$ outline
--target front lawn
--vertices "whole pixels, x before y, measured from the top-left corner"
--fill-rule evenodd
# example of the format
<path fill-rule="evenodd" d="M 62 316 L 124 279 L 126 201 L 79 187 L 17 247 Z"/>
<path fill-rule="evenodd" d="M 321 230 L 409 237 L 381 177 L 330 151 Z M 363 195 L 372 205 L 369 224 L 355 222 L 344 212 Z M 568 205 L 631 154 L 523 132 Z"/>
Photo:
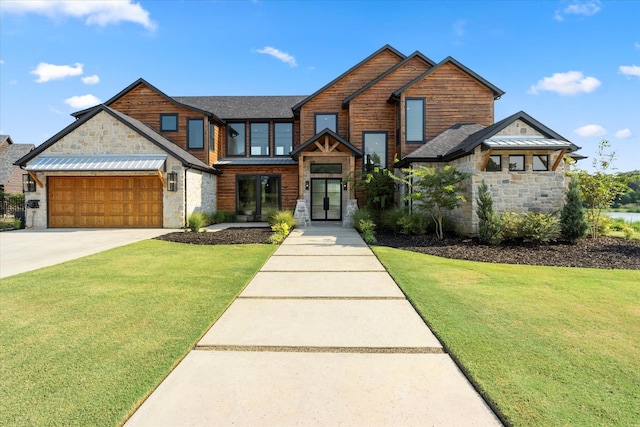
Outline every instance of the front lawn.
<path fill-rule="evenodd" d="M 494 264 L 454 260 L 384 247 L 373 247 L 374 251 L 425 320 L 489 402 L 500 412 L 507 423 L 517 426 L 602 425 L 638 425 L 640 416 L 640 271 L 610 270 Z"/>
<path fill-rule="evenodd" d="M 0 425 L 43 425 L 112 426 L 122 422 L 188 352 L 202 335 L 225 310 L 277 247 L 272 245 L 198 246 L 148 240 L 77 260 L 0 280 Z"/>

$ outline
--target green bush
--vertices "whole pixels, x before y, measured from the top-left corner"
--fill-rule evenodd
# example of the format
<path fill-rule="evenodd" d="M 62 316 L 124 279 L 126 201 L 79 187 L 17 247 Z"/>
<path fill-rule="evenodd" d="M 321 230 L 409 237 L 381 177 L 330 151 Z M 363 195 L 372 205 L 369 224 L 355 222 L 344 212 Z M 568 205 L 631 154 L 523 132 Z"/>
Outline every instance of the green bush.
<path fill-rule="evenodd" d="M 199 232 L 205 222 L 205 218 L 203 213 L 199 212 L 195 212 L 188 216 L 187 228 L 192 231 L 195 232 Z"/>
<path fill-rule="evenodd" d="M 361 231 L 360 226 L 361 221 L 373 221 L 371 214 L 365 209 L 359 209 L 353 213 L 352 221 L 356 230 L 357 230 L 362 233 L 362 229 Z"/>
<path fill-rule="evenodd" d="M 558 231 L 558 226 L 559 222 L 557 217 L 552 214 L 544 213 L 539 213 L 529 212 L 522 218 L 520 234 L 524 242 L 537 244 L 546 243 L 554 240 Z"/>
<path fill-rule="evenodd" d="M 485 181 L 483 180 L 479 188 L 479 195 L 477 199 L 477 206 L 476 213 L 479 219 L 479 238 L 484 243 L 492 245 L 499 245 L 502 241 L 502 231 L 499 217 L 495 213 L 493 209 L 493 203 L 491 194 Z"/>
<path fill-rule="evenodd" d="M 580 190 L 579 182 L 577 178 L 573 177 L 570 182 L 566 197 L 566 202 L 563 207 L 561 212 L 560 225 L 562 237 L 567 241 L 574 244 L 586 235 L 588 228 L 588 224 L 585 219 L 582 196 Z"/>
<path fill-rule="evenodd" d="M 500 226 L 503 238 L 506 241 L 512 241 L 517 239 L 521 237 L 520 233 L 523 220 L 522 216 L 519 214 L 514 212 L 504 211 L 500 217 Z"/>
<path fill-rule="evenodd" d="M 632 239 L 635 234 L 635 232 L 634 228 L 630 225 L 626 223 L 625 223 L 621 231 L 623 232 L 624 238 L 628 240 Z"/>
<path fill-rule="evenodd" d="M 274 233 L 269 237 L 268 242 L 274 244 L 278 244 L 282 242 L 286 238 L 290 232 L 291 228 L 286 222 L 280 222 L 272 225 L 271 228 Z"/>
<path fill-rule="evenodd" d="M 395 233 L 401 233 L 401 228 L 399 224 L 402 217 L 408 213 L 407 209 L 399 208 L 394 208 L 382 212 L 380 215 L 380 228 L 383 230 Z"/>
<path fill-rule="evenodd" d="M 295 228 L 295 221 L 294 216 L 292 211 L 284 210 L 274 211 L 268 215 L 268 221 L 271 226 L 282 223 L 288 225 L 289 229 Z"/>
<path fill-rule="evenodd" d="M 209 224 L 206 225 L 223 223 L 230 222 L 235 222 L 235 214 L 228 212 L 219 210 L 215 212 L 205 214 L 205 222 Z"/>
<path fill-rule="evenodd" d="M 366 243 L 372 243 L 376 241 L 375 235 L 375 231 L 376 225 L 372 220 L 363 220 L 365 219 L 359 221 L 358 226 L 363 238 Z"/>
<path fill-rule="evenodd" d="M 610 226 L 611 231 L 623 231 L 624 227 L 628 225 L 623 218 L 612 218 Z"/>
<path fill-rule="evenodd" d="M 407 235 L 423 235 L 427 233 L 427 229 L 429 224 L 424 214 L 420 212 L 405 212 L 405 214 L 399 219 L 398 224 L 400 228 L 400 233 Z"/>
<path fill-rule="evenodd" d="M 595 222 L 597 216 L 597 226 L 592 231 L 592 236 L 594 231 L 596 236 L 605 235 L 611 230 L 612 220 L 609 216 L 603 215 L 598 216 L 590 211 L 587 211 L 585 217 L 587 221 L 590 225 L 590 227 L 594 227 Z"/>

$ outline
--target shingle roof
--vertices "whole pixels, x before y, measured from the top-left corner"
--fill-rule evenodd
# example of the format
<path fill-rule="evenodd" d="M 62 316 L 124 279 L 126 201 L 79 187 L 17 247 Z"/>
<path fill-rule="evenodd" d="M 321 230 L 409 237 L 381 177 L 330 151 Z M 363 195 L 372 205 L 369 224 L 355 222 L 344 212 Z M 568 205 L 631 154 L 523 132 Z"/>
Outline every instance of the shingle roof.
<path fill-rule="evenodd" d="M 0 184 L 4 185 L 12 174 L 16 167 L 15 162 L 22 157 L 34 149 L 34 144 L 17 144 L 13 143 L 8 145 L 5 151 L 0 156 Z M 9 135 L 2 135 L 3 138 L 2 141 L 9 139 Z"/>
<path fill-rule="evenodd" d="M 462 142 L 466 140 L 471 135 L 485 128 L 478 124 L 456 124 L 429 141 L 426 144 L 404 157 L 398 164 L 399 167 L 411 162 L 405 161 L 407 159 L 415 160 L 416 159 L 438 159 L 443 157 Z"/>
<path fill-rule="evenodd" d="M 177 96 L 172 98 L 181 104 L 208 111 L 225 120 L 234 119 L 289 119 L 293 118 L 293 113 L 292 108 L 294 105 L 307 97 L 306 95 L 300 96 Z"/>

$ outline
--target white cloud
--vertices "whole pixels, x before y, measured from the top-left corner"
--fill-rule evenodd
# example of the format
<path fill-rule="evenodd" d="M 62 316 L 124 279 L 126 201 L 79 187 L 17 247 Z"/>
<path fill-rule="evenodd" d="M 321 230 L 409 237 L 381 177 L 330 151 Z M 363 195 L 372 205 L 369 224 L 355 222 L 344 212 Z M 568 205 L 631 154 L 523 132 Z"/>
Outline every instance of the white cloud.
<path fill-rule="evenodd" d="M 635 42 L 634 45 L 636 49 L 640 49 L 640 42 Z"/>
<path fill-rule="evenodd" d="M 640 66 L 632 65 L 630 66 L 621 66 L 619 67 L 619 71 L 623 74 L 629 76 L 636 76 L 640 77 Z"/>
<path fill-rule="evenodd" d="M 288 64 L 292 67 L 298 67 L 295 58 L 291 55 L 285 52 L 283 52 L 278 49 L 268 46 L 267 46 L 262 49 L 257 50 L 258 53 L 265 54 L 269 55 L 283 62 Z"/>
<path fill-rule="evenodd" d="M 95 96 L 91 94 L 86 94 L 88 95 L 75 96 L 65 99 L 64 102 L 68 105 L 74 108 L 79 109 L 83 109 L 91 107 L 97 105 L 101 103 L 100 99 Z"/>
<path fill-rule="evenodd" d="M 465 35 L 465 33 L 467 21 L 462 19 L 460 19 L 455 22 L 454 23 L 452 27 L 454 32 L 456 36 L 461 37 Z"/>
<path fill-rule="evenodd" d="M 37 1 L 31 0 L 3 0 L 0 4 L 0 8 L 2 12 L 23 14 L 32 13 L 43 15 L 53 19 L 59 19 L 68 16 L 79 19 L 85 19 L 86 25 L 97 25 L 103 27 L 110 24 L 116 24 L 123 21 L 139 24 L 149 30 L 155 30 L 156 24 L 150 19 L 149 12 L 142 8 L 139 3 L 134 3 L 130 0 L 102 0 L 88 1 L 66 0 L 41 0 Z"/>
<path fill-rule="evenodd" d="M 590 124 L 581 127 L 574 130 L 575 133 L 583 137 L 601 136 L 606 134 L 606 130 L 602 126 L 594 124 Z"/>
<path fill-rule="evenodd" d="M 590 93 L 597 89 L 602 84 L 596 77 L 585 77 L 581 72 L 575 71 L 569 71 L 565 73 L 555 73 L 550 77 L 545 77 L 535 85 L 530 87 L 528 94 L 537 94 L 541 91 L 548 91 L 555 92 L 561 95 L 575 95 L 581 93 Z"/>
<path fill-rule="evenodd" d="M 4 64 L 5 62 L 5 61 L 0 59 L 0 65 Z"/>
<path fill-rule="evenodd" d="M 615 137 L 620 139 L 624 139 L 629 138 L 632 136 L 632 133 L 630 129 L 626 128 L 625 129 L 619 130 L 615 133 Z"/>
<path fill-rule="evenodd" d="M 82 82 L 85 84 L 96 84 L 100 82 L 100 79 L 98 75 L 94 75 L 90 76 L 82 77 Z"/>
<path fill-rule="evenodd" d="M 75 63 L 73 67 L 68 65 L 55 65 L 42 62 L 37 65 L 37 67 L 30 73 L 38 76 L 36 82 L 41 83 L 53 80 L 65 79 L 66 77 L 82 75 L 83 71 L 83 64 Z"/>
<path fill-rule="evenodd" d="M 564 21 L 565 16 L 569 15 L 590 16 L 594 15 L 600 11 L 601 0 L 574 0 L 571 4 L 562 9 L 555 10 L 554 19 L 558 21 Z"/>

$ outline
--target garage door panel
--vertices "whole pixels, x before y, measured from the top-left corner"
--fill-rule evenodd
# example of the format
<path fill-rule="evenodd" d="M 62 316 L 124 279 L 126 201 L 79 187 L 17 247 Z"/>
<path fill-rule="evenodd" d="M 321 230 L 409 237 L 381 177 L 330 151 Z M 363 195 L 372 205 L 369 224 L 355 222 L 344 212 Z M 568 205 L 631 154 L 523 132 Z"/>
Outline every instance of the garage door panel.
<path fill-rule="evenodd" d="M 133 177 L 49 177 L 48 184 L 49 226 L 53 228 L 58 227 L 161 228 L 163 212 L 163 186 L 158 176 L 148 177 Z"/>

